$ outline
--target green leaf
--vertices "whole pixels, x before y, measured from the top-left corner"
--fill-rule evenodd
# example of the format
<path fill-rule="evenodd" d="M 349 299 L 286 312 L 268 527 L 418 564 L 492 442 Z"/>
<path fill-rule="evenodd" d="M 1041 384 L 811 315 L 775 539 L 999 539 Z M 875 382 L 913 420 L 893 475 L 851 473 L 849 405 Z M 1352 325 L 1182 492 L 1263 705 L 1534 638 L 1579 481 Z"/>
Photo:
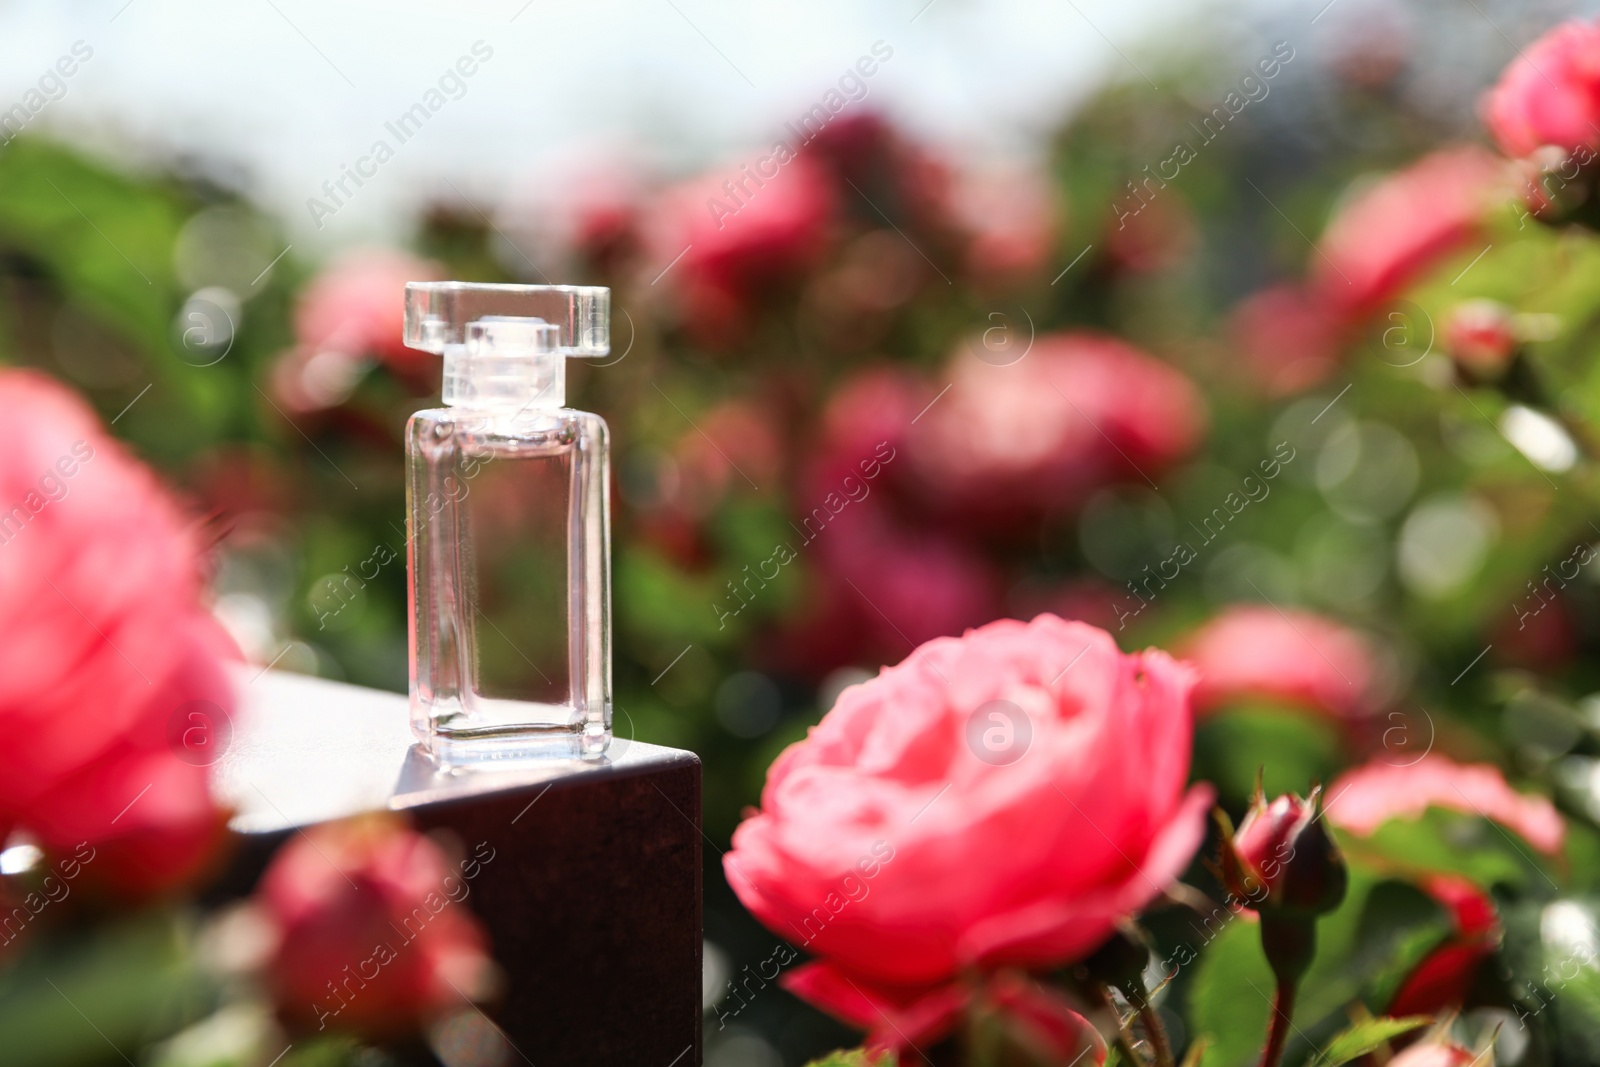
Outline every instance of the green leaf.
<path fill-rule="evenodd" d="M 1195 776 L 1218 785 L 1224 805 L 1243 805 L 1254 790 L 1258 769 L 1263 775 L 1263 785 L 1269 797 L 1284 792 L 1304 793 L 1312 782 L 1330 780 L 1339 768 L 1340 733 L 1338 725 L 1286 707 L 1257 704 L 1229 708 L 1208 717 L 1197 727 L 1194 743 Z"/>
<path fill-rule="evenodd" d="M 1210 940 L 1199 946 L 1202 954 L 1190 996 L 1189 1011 L 1193 1032 L 1209 1040 L 1201 1061 L 1202 1067 L 1240 1067 L 1254 1062 L 1264 1041 L 1271 1010 L 1274 979 L 1261 947 L 1257 923 L 1235 918 L 1218 928 L 1207 920 L 1204 933 Z"/>
<path fill-rule="evenodd" d="M 1432 807 L 1417 819 L 1391 819 L 1370 836 L 1359 838 L 1341 834 L 1339 841 L 1349 855 L 1365 857 L 1377 864 L 1397 871 L 1458 874 L 1482 886 L 1540 887 L 1549 885 L 1547 872 L 1534 858 L 1535 850 L 1488 820 L 1477 816 Z"/>
<path fill-rule="evenodd" d="M 1384 1017 L 1370 1019 L 1357 1023 L 1334 1037 L 1324 1049 L 1323 1058 L 1317 1062 L 1320 1067 L 1336 1067 L 1371 1053 L 1395 1037 L 1429 1024 L 1432 1020 L 1425 1015 L 1399 1018 Z"/>
<path fill-rule="evenodd" d="M 178 916 L 154 912 L 112 925 L 37 937 L 24 955 L 0 972 L 0 1048 L 6 1061 L 26 1062 L 33 1067 L 77 1067 L 134 1058 L 148 1045 L 199 1019 L 214 1006 L 216 990 L 213 982 L 199 968 L 192 947 L 192 932 Z"/>
<path fill-rule="evenodd" d="M 896 1067 L 897 1059 L 893 1053 L 886 1051 L 875 1055 L 862 1048 L 850 1050 L 837 1050 L 809 1063 L 806 1067 Z"/>

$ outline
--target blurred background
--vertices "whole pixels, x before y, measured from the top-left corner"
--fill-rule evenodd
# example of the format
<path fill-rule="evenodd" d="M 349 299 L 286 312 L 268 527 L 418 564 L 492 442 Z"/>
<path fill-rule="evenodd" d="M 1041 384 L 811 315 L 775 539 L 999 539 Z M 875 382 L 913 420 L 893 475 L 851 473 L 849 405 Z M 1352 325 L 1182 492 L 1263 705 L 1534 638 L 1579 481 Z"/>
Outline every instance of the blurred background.
<path fill-rule="evenodd" d="M 1325 268 L 1317 243 L 1329 219 L 1368 179 L 1448 142 L 1481 140 L 1478 97 L 1523 45 L 1559 19 L 1600 5 L 1452 0 L 1183 4 L 1161 0 L 819 4 L 466 2 L 444 5 L 256 0 L 224 8 L 187 0 L 0 4 L 0 362 L 41 368 L 87 396 L 114 432 L 179 488 L 211 542 L 214 610 L 252 662 L 403 692 L 407 683 L 401 429 L 438 391 L 437 363 L 400 345 L 400 286 L 424 278 L 609 284 L 614 290 L 614 356 L 571 369 L 570 404 L 602 414 L 613 427 L 617 733 L 699 752 L 705 763 L 708 1063 L 783 1065 L 853 1041 L 849 1032 L 776 988 L 730 1006 L 725 983 L 775 946 L 726 889 L 718 856 L 780 749 L 805 733 L 840 691 L 927 640 L 994 619 L 1050 611 L 1104 625 L 1124 647 L 1178 646 L 1203 622 L 1242 604 L 1311 611 L 1365 640 L 1356 731 L 1384 733 L 1392 709 L 1427 700 L 1429 736 L 1469 723 L 1528 773 L 1547 773 L 1571 807 L 1593 812 L 1582 696 L 1600 687 L 1588 653 L 1600 638 L 1600 586 L 1575 581 L 1548 610 L 1517 610 L 1542 568 L 1591 535 L 1580 496 L 1554 491 L 1583 443 L 1575 430 L 1484 407 L 1452 384 L 1433 327 L 1459 298 L 1526 291 L 1526 257 L 1448 250 L 1473 271 L 1395 311 L 1335 328 L 1290 283 Z M 1348 723 L 1239 707 L 1201 727 L 1195 768 L 1237 806 L 1267 753 L 1269 792 L 1336 772 Z M 533 627 L 541 605 L 511 597 L 499 609 L 508 632 Z M 1589 403 L 1588 361 L 1556 384 Z M 1561 697 L 1542 695 L 1530 671 L 1560 679 Z"/>

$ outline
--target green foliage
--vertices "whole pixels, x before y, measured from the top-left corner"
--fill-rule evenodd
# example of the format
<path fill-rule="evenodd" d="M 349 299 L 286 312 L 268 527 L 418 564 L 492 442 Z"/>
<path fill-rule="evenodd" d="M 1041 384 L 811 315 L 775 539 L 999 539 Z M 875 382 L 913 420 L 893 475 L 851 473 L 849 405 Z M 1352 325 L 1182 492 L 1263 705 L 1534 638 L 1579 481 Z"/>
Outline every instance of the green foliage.
<path fill-rule="evenodd" d="M 0 1028 L 6 1057 L 33 1067 L 87 1067 L 117 1061 L 117 1054 L 131 1055 L 148 1043 L 168 1036 L 211 1010 L 218 992 L 211 977 L 198 969 L 188 923 L 176 915 L 158 912 L 134 916 L 114 924 L 58 931 L 30 940 L 25 951 L 0 969 Z"/>
<path fill-rule="evenodd" d="M 1254 789 L 1259 771 L 1267 796 L 1305 791 L 1308 783 L 1329 781 L 1338 768 L 1339 728 L 1330 719 L 1318 719 L 1294 708 L 1248 707 L 1209 715 L 1197 726 L 1195 738 L 1194 776 L 1215 783 L 1225 806 L 1242 807 Z M 1263 763 L 1263 753 L 1272 753 L 1272 761 Z"/>
<path fill-rule="evenodd" d="M 1294 1016 L 1296 1029 L 1290 1041 L 1291 1052 L 1310 1052 L 1310 1044 L 1340 1018 L 1345 1006 L 1379 986 L 1387 972 L 1407 971 L 1444 938 L 1449 927 L 1440 912 L 1411 888 L 1388 881 L 1369 869 L 1352 865 L 1348 892 L 1342 907 L 1317 923 L 1317 954 L 1302 982 Z M 1261 948 L 1258 924 L 1247 919 L 1234 919 L 1204 948 L 1190 994 L 1189 1011 L 1194 1032 L 1209 1037 L 1202 1067 L 1241 1067 L 1256 1061 L 1271 1017 L 1274 979 Z"/>
<path fill-rule="evenodd" d="M 1413 1031 L 1430 1023 L 1430 1019 L 1424 1015 L 1400 1018 L 1379 1017 L 1356 1023 L 1333 1038 L 1322 1051 L 1322 1056 L 1314 1061 L 1315 1067 L 1336 1067 L 1372 1053 L 1394 1038 Z"/>
<path fill-rule="evenodd" d="M 1341 843 L 1349 852 L 1399 872 L 1434 872 L 1459 874 L 1485 887 L 1503 885 L 1525 890 L 1548 891 L 1556 884 L 1533 848 L 1500 825 L 1482 817 L 1434 807 L 1415 820 L 1391 819 L 1370 836 L 1359 838 L 1346 834 L 1340 836 Z"/>
<path fill-rule="evenodd" d="M 838 1050 L 818 1059 L 811 1061 L 806 1067 L 896 1067 L 897 1059 L 892 1053 L 887 1051 L 874 1055 L 862 1048 L 848 1050 Z"/>

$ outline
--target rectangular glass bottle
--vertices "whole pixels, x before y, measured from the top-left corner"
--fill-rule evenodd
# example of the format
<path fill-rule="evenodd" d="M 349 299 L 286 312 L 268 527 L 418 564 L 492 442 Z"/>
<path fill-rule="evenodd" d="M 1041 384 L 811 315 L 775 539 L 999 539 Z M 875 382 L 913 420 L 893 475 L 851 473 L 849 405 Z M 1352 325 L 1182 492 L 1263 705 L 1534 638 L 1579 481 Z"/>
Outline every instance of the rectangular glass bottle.
<path fill-rule="evenodd" d="M 594 757 L 603 753 L 611 735 L 608 430 L 600 416 L 564 407 L 563 325 L 531 316 L 491 315 L 465 322 L 461 342 L 445 341 L 444 407 L 414 413 L 407 427 L 411 686 L 413 732 L 431 753 L 448 764 L 550 756 Z"/>

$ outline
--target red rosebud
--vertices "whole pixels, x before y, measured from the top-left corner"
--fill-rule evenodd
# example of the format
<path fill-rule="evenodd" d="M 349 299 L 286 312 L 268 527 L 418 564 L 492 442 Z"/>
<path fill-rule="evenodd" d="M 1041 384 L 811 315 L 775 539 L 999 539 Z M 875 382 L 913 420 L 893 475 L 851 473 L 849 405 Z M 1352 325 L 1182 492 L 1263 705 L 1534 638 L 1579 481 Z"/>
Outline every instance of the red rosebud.
<path fill-rule="evenodd" d="M 1500 941 L 1501 929 L 1493 900 L 1478 886 L 1467 879 L 1452 875 L 1436 875 L 1423 880 L 1423 888 L 1450 912 L 1454 926 L 1451 936 L 1429 953 L 1406 977 L 1390 1003 L 1388 1014 L 1397 1017 L 1416 1015 L 1440 1015 L 1451 1009 L 1460 1009 L 1468 997 L 1484 962 L 1495 954 Z"/>
<path fill-rule="evenodd" d="M 1504 370 L 1518 343 L 1513 314 L 1505 305 L 1489 300 L 1473 300 L 1459 305 L 1451 312 L 1444 325 L 1443 338 L 1446 351 L 1463 369 L 1477 377 L 1492 377 Z"/>
<path fill-rule="evenodd" d="M 1263 913 L 1312 916 L 1335 910 L 1344 898 L 1348 877 L 1342 856 L 1322 820 L 1319 787 L 1305 800 L 1287 793 L 1268 803 L 1259 791 L 1224 856 L 1224 868 L 1231 892 Z"/>
<path fill-rule="evenodd" d="M 1483 119 L 1501 148 L 1512 157 L 1526 157 L 1548 145 L 1569 153 L 1600 145 L 1600 24 L 1572 20 L 1555 28 L 1520 52 L 1483 101 Z"/>
<path fill-rule="evenodd" d="M 379 1039 L 410 1031 L 440 1012 L 486 993 L 495 974 L 486 950 L 486 937 L 478 921 L 459 902 L 471 888 L 438 845 L 389 816 L 371 816 L 346 822 L 319 826 L 289 840 L 276 854 L 256 894 L 280 935 L 268 976 L 280 1018 L 289 1026 L 304 1031 L 337 1030 Z"/>

